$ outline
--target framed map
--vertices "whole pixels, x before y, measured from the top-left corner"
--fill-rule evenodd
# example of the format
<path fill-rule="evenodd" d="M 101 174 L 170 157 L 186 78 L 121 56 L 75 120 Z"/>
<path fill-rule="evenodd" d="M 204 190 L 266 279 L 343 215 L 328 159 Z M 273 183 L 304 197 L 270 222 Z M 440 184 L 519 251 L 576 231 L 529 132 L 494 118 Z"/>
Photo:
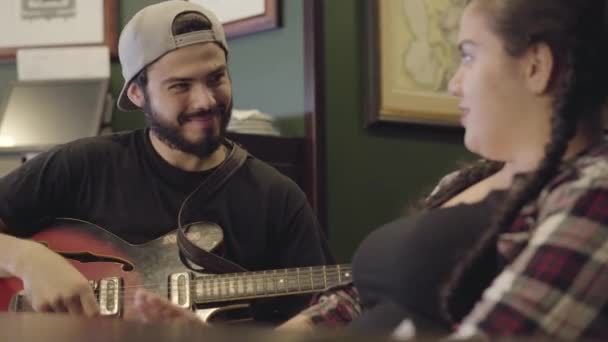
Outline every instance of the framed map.
<path fill-rule="evenodd" d="M 1 0 L 0 5 L 0 32 L 11 33 L 0 35 L 0 58 L 15 58 L 17 49 L 28 47 L 52 47 L 86 45 L 107 45 L 112 55 L 116 57 L 118 35 L 117 31 L 118 5 L 118 0 Z"/>
<path fill-rule="evenodd" d="M 459 63 L 459 54 L 456 46 L 460 19 L 464 5 L 464 0 L 383 0 L 381 1 L 368 1 L 368 31 L 368 81 L 370 85 L 368 101 L 368 124 L 383 122 L 401 122 L 451 126 L 458 125 L 459 120 L 457 99 L 447 93 L 447 86 Z"/>
<path fill-rule="evenodd" d="M 204 6 L 214 12 L 218 17 L 224 26 L 227 38 L 233 38 L 256 32 L 275 28 L 279 26 L 279 7 L 278 0 L 188 0 Z"/>

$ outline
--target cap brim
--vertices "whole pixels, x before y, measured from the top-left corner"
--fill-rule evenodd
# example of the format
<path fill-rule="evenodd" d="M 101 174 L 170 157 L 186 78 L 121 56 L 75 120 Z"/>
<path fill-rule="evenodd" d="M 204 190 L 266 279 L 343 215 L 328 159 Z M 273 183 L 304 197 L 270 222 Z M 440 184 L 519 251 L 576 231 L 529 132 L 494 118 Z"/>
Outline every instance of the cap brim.
<path fill-rule="evenodd" d="M 129 82 L 125 82 L 125 83 L 119 95 L 117 103 L 117 107 L 122 110 L 125 111 L 135 111 L 140 109 L 140 107 L 139 107 L 132 102 L 127 95 L 127 90 L 129 86 Z"/>

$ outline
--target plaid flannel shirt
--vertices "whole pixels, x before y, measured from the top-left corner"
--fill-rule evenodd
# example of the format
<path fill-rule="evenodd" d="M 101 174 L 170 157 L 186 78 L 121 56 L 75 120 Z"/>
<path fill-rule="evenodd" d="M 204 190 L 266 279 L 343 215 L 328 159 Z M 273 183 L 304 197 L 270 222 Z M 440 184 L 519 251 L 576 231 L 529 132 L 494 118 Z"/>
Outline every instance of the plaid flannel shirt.
<path fill-rule="evenodd" d="M 608 340 L 608 144 L 602 144 L 564 164 L 559 174 L 550 181 L 536 201 L 524 207 L 510 229 L 498 238 L 498 252 L 507 265 L 487 289 L 470 314 L 464 319 L 454 337 L 505 335 L 542 335 L 562 339 L 597 339 Z"/>
<path fill-rule="evenodd" d="M 533 335 L 549 336 L 561 339 L 599 339 L 608 340 L 608 144 L 602 144 L 580 155 L 563 165 L 558 175 L 546 186 L 537 200 L 524 207 L 509 230 L 501 234 L 498 240 L 498 252 L 506 266 L 489 288 L 484 291 L 482 298 L 458 327 L 452 338 L 486 337 L 498 335 Z M 313 298 L 313 306 L 304 312 L 315 324 L 332 325 L 344 325 L 361 312 L 357 291 L 351 286 L 331 290 Z"/>

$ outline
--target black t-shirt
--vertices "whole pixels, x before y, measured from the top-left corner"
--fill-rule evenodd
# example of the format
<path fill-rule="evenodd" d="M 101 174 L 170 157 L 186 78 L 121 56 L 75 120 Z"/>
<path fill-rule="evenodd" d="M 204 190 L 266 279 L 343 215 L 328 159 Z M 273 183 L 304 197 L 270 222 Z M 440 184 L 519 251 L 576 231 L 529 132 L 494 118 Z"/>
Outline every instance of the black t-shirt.
<path fill-rule="evenodd" d="M 452 207 L 435 209 L 423 212 L 396 220 L 374 231 L 360 245 L 353 259 L 354 282 L 359 292 L 364 310 L 362 315 L 352 322 L 351 328 L 355 330 L 386 332 L 392 331 L 405 317 L 411 319 L 419 332 L 440 333 L 448 331 L 453 322 L 446 322 L 442 315 L 440 290 L 448 279 L 452 271 L 476 242 L 478 237 L 490 226 L 492 215 L 505 194 L 505 191 L 493 191 L 483 201 L 473 204 L 463 204 Z M 473 305 L 480 297 L 483 290 L 498 273 L 498 262 L 496 256 L 496 249 L 485 251 L 483 257 L 465 275 L 462 286 L 449 296 L 448 308 L 452 317 L 459 320 L 471 310 Z"/>
<path fill-rule="evenodd" d="M 0 180 L 0 217 L 7 225 L 9 234 L 27 236 L 39 231 L 51 218 L 68 217 L 89 221 L 100 226 L 131 243 L 142 243 L 161 236 L 177 228 L 177 214 L 183 201 L 210 172 L 188 172 L 171 166 L 154 149 L 149 139 L 148 130 L 137 131 L 83 139 L 60 146 L 37 156 Z M 198 210 L 189 209 L 185 222 L 210 221 L 223 227 L 226 257 L 249 270 L 272 269 L 290 267 L 316 265 L 332 262 L 325 239 L 304 194 L 294 182 L 265 163 L 250 157 L 208 203 L 188 202 L 191 207 L 201 206 Z M 300 301 L 297 308 L 293 307 L 287 315 L 299 309 L 304 303 Z"/>

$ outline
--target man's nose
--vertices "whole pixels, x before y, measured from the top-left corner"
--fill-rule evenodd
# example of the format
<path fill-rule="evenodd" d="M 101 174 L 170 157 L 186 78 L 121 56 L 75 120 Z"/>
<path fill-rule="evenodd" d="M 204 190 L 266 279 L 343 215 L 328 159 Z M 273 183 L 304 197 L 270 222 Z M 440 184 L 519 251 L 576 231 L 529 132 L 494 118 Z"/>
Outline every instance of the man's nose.
<path fill-rule="evenodd" d="M 191 96 L 192 100 L 192 106 L 198 110 L 209 110 L 216 107 L 217 103 L 214 92 L 208 87 L 204 85 L 198 85 L 194 86 L 193 91 Z"/>

